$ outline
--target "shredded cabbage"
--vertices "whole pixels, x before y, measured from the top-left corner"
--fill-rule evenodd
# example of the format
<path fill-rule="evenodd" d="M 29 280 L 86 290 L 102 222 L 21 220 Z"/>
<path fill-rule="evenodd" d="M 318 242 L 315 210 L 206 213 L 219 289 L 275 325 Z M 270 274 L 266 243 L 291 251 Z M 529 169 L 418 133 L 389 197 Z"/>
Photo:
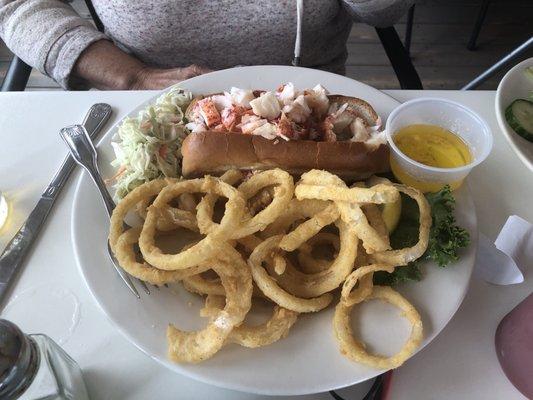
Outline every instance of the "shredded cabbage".
<path fill-rule="evenodd" d="M 115 159 L 110 164 L 118 169 L 114 185 L 116 200 L 120 200 L 134 188 L 148 181 L 161 177 L 179 177 L 181 173 L 181 145 L 183 140 L 189 132 L 185 126 L 187 122 L 184 116 L 184 112 L 193 98 L 192 93 L 174 86 L 158 98 L 155 103 L 140 111 L 137 117 L 126 118 L 118 128 L 117 136 L 111 144 L 115 153 Z"/>

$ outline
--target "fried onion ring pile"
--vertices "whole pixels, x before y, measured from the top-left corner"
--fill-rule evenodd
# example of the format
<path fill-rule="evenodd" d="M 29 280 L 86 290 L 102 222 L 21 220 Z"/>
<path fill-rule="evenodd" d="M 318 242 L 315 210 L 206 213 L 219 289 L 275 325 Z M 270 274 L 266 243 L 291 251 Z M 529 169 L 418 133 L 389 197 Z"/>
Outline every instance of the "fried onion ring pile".
<path fill-rule="evenodd" d="M 277 168 L 245 177 L 240 171 L 232 170 L 217 178 L 209 176 L 192 180 L 158 179 L 137 187 L 118 204 L 112 215 L 109 239 L 110 245 L 122 268 L 134 277 L 155 285 L 180 282 L 186 290 L 205 297 L 205 305 L 199 314 L 207 319 L 207 325 L 199 331 L 184 331 L 172 325 L 167 328 L 169 358 L 180 363 L 196 363 L 209 359 L 229 343 L 251 348 L 269 345 L 285 337 L 301 313 L 319 312 L 336 301 L 333 324 L 335 335 L 342 353 L 352 360 L 378 369 L 390 369 L 401 365 L 419 346 L 423 338 L 422 322 L 419 314 L 407 300 L 390 287 L 373 286 L 373 274 L 378 271 L 391 272 L 420 257 L 427 248 L 431 223 L 430 208 L 424 196 L 415 189 L 375 177 L 348 187 L 339 177 L 325 171 L 313 170 L 304 174 L 296 184 L 288 173 Z M 391 356 L 370 353 L 359 339 L 355 337 L 350 324 L 350 313 L 354 306 L 372 299 L 379 299 L 397 306 L 412 325 L 410 337 L 398 353 Z M 401 192 L 417 201 L 420 212 L 419 243 L 404 249 L 391 249 L 388 235 L 378 204 L 397 201 Z M 245 320 L 254 301 L 270 302 L 273 310 L 269 319 L 260 325 L 250 325 Z M 159 246 L 158 239 L 165 238 L 178 243 L 185 230 L 200 236 L 177 251 L 168 251 Z M 141 225 L 125 230 L 124 220 L 129 212 L 136 212 L 144 221 Z"/>

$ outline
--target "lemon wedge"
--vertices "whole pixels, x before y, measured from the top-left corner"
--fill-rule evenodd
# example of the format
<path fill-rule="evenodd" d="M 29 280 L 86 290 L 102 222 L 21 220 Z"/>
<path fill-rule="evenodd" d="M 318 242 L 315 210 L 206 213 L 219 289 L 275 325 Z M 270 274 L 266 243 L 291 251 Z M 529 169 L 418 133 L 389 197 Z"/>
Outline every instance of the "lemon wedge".
<path fill-rule="evenodd" d="M 401 197 L 399 197 L 398 200 L 392 203 L 387 203 L 383 204 L 381 210 L 383 219 L 389 233 L 390 234 L 395 230 L 399 222 L 402 210 Z"/>

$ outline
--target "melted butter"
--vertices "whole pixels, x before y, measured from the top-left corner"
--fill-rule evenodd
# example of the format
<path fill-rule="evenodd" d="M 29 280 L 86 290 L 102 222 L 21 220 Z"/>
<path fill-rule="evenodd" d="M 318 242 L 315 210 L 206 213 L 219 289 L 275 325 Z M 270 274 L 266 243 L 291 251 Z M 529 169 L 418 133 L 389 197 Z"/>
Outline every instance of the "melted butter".
<path fill-rule="evenodd" d="M 472 156 L 469 147 L 459 136 L 448 130 L 435 125 L 417 124 L 404 127 L 394 134 L 393 138 L 394 142 L 401 152 L 410 158 L 418 162 L 432 167 L 443 168 L 455 168 L 465 166 L 472 162 Z M 425 192 L 434 191 L 438 191 L 443 185 L 439 183 L 431 182 L 425 182 L 415 179 L 408 174 L 391 158 L 391 168 L 397 179 L 406 184 L 417 188 Z M 453 190 L 458 188 L 463 180 L 455 182 L 448 182 Z"/>

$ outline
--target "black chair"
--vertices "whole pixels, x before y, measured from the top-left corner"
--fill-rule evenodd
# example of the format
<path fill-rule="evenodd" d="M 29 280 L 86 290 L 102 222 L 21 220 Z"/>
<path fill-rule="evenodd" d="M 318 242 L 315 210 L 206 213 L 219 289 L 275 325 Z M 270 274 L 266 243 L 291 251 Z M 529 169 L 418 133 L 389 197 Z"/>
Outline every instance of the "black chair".
<path fill-rule="evenodd" d="M 414 19 L 415 5 L 412 5 L 409 9 L 407 17 L 405 34 L 404 45 L 405 48 L 408 54 L 410 54 L 410 50 L 411 44 L 412 34 Z"/>
<path fill-rule="evenodd" d="M 408 52 L 401 41 L 395 28 L 391 26 L 386 28 L 376 28 L 376 31 L 388 57 L 398 79 L 402 89 L 423 89 L 421 81 L 415 68 L 412 63 Z M 31 71 L 31 67 L 15 56 L 12 61 L 2 84 L 1 91 L 24 91 L 26 87 L 29 77 Z M 91 0 L 85 0 L 89 11 L 98 30 L 104 32 L 104 27 L 93 6 Z M 412 16 L 415 8 L 411 8 L 408 18 L 411 22 L 408 26 L 412 24 Z M 408 28 L 409 41 L 406 41 L 408 47 L 410 43 L 410 33 Z"/>
<path fill-rule="evenodd" d="M 391 26 L 386 28 L 376 28 L 376 31 L 394 70 L 398 80 L 402 89 L 410 89 L 412 90 L 423 89 L 421 81 L 417 72 L 411 60 L 409 52 L 404 46 L 395 28 Z"/>
<path fill-rule="evenodd" d="M 18 57 L 14 56 L 11 62 L 2 84 L 1 89 L 2 92 L 9 91 L 24 91 L 26 87 L 32 68 Z"/>
<path fill-rule="evenodd" d="M 478 11 L 478 15 L 477 15 L 471 35 L 467 45 L 467 49 L 471 51 L 476 50 L 477 46 L 477 39 L 484 21 L 490 4 L 490 0 L 483 0 Z"/>

